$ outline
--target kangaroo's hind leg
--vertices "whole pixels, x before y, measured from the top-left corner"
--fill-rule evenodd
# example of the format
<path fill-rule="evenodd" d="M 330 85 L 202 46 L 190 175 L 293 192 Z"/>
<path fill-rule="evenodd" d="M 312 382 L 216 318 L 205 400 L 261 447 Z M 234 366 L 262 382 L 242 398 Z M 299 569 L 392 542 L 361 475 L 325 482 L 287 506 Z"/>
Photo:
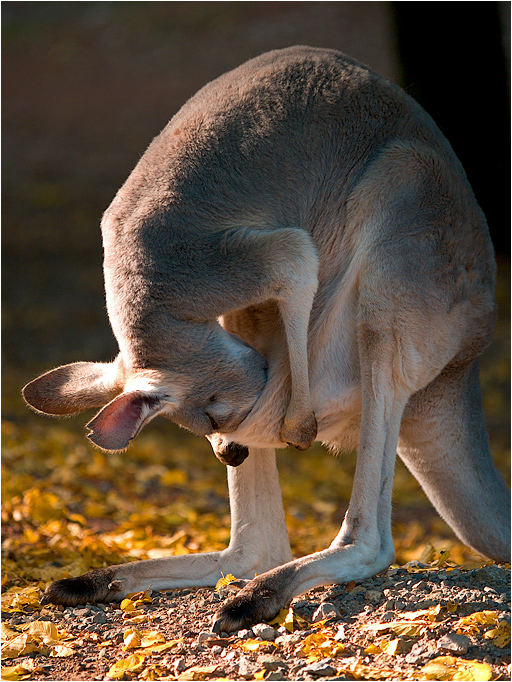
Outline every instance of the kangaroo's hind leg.
<path fill-rule="evenodd" d="M 497 560 L 510 561 L 510 492 L 502 476 L 495 468 L 490 451 L 481 399 L 478 372 L 478 365 L 475 361 L 467 367 L 448 368 L 428 386 L 413 396 L 404 413 L 398 451 L 399 455 L 422 486 L 435 508 L 462 541 L 484 555 Z"/>

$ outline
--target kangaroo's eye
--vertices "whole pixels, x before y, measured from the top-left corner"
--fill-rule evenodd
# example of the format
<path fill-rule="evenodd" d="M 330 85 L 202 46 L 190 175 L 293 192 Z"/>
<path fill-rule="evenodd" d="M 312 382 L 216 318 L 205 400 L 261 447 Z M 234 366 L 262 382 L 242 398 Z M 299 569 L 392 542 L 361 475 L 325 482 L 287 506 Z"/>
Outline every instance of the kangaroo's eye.
<path fill-rule="evenodd" d="M 216 401 L 216 397 L 217 396 L 213 395 L 209 398 L 208 402 L 211 403 L 215 402 Z"/>

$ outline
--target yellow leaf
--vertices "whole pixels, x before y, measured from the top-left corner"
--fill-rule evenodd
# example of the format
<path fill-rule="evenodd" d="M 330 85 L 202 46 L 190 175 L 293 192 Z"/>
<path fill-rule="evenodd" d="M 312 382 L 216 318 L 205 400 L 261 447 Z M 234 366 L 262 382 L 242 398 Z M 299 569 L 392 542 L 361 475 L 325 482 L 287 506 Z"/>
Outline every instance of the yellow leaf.
<path fill-rule="evenodd" d="M 269 621 L 269 624 L 277 626 L 284 626 L 287 631 L 291 633 L 294 631 L 294 613 L 292 607 L 287 608 L 289 609 L 281 609 L 277 616 L 271 621 Z"/>
<path fill-rule="evenodd" d="M 123 615 L 123 619 L 126 623 L 130 624 L 139 624 L 147 620 L 152 620 L 146 614 L 137 610 L 131 614 L 127 614 Z"/>
<path fill-rule="evenodd" d="M 24 666 L 19 664 L 15 666 L 2 666 L 1 671 L 1 679 L 10 681 L 21 680 L 29 679 L 32 675 L 32 671 L 28 669 Z"/>
<path fill-rule="evenodd" d="M 163 676 L 167 673 L 167 669 L 160 665 L 152 665 L 145 668 L 139 676 L 138 679 L 147 680 L 149 681 L 165 679 L 170 679 Z"/>
<path fill-rule="evenodd" d="M 257 639 L 248 639 L 241 641 L 237 642 L 232 646 L 235 648 L 239 648 L 247 652 L 256 651 L 261 648 L 266 647 L 273 644 L 273 642 L 256 640 Z"/>
<path fill-rule="evenodd" d="M 139 648 L 141 641 L 141 633 L 133 629 L 128 629 L 123 634 L 124 646 L 124 650 L 128 650 L 132 648 Z"/>
<path fill-rule="evenodd" d="M 427 621 L 391 621 L 387 623 L 379 623 L 366 625 L 361 627 L 362 630 L 376 632 L 381 632 L 390 631 L 397 635 L 410 637 L 420 635 L 428 624 Z"/>
<path fill-rule="evenodd" d="M 442 656 L 434 659 L 422 668 L 421 671 L 426 680 L 462 680 L 484 682 L 492 679 L 492 669 L 489 665 L 480 663 L 474 660 L 467 660 L 458 658 L 451 656 Z"/>
<path fill-rule="evenodd" d="M 13 658 L 26 655 L 34 651 L 40 651 L 40 645 L 36 642 L 30 640 L 30 635 L 23 633 L 12 639 L 3 645 L 1 651 L 2 658 L 5 659 Z"/>
<path fill-rule="evenodd" d="M 119 660 L 111 666 L 107 673 L 107 678 L 118 680 L 122 680 L 127 672 L 136 672 L 142 669 L 144 662 L 146 656 L 138 654 L 133 654 L 127 658 Z"/>
<path fill-rule="evenodd" d="M 123 599 L 120 605 L 120 609 L 124 611 L 125 612 L 131 612 L 135 610 L 135 606 L 133 601 L 129 598 L 124 598 L 126 599 Z"/>
<path fill-rule="evenodd" d="M 304 638 L 301 644 L 299 655 L 307 657 L 308 661 L 315 661 L 333 657 L 344 651 L 343 645 L 334 640 L 332 633 L 322 631 L 320 632 L 314 632 Z"/>
<path fill-rule="evenodd" d="M 148 589 L 143 592 L 133 593 L 127 595 L 127 597 L 133 601 L 135 609 L 139 607 L 145 603 L 152 603 L 151 590 L 152 589 Z"/>
<path fill-rule="evenodd" d="M 466 617 L 461 618 L 453 624 L 454 629 L 470 634 L 478 632 L 478 630 L 487 625 L 492 625 L 497 626 L 499 614 L 497 611 L 479 611 L 481 612 L 476 612 Z"/>
<path fill-rule="evenodd" d="M 165 643 L 165 638 L 163 634 L 156 630 L 146 630 L 141 632 L 141 636 L 140 647 L 148 647 L 160 644 Z"/>
<path fill-rule="evenodd" d="M 378 654 L 382 652 L 382 651 L 379 645 L 373 643 L 364 649 L 364 653 L 367 654 Z"/>
<path fill-rule="evenodd" d="M 384 666 L 375 667 L 364 665 L 357 661 L 351 663 L 348 665 L 345 664 L 337 669 L 337 676 L 344 676 L 349 674 L 352 679 L 368 681 L 369 680 L 398 679 L 396 670 L 383 667 Z"/>
<path fill-rule="evenodd" d="M 236 580 L 238 580 L 232 574 L 228 574 L 225 576 L 223 575 L 217 582 L 215 588 L 217 592 L 223 587 Z"/>
<path fill-rule="evenodd" d="M 254 674 L 254 679 L 257 680 L 264 680 L 267 671 L 264 669 L 259 671 Z"/>
<path fill-rule="evenodd" d="M 164 643 L 155 645 L 154 646 L 150 646 L 144 649 L 144 653 L 152 654 L 155 653 L 160 653 L 174 647 L 178 644 L 184 641 L 183 638 L 178 638 L 180 639 L 170 640 Z"/>
<path fill-rule="evenodd" d="M 484 633 L 484 638 L 492 640 L 494 645 L 499 648 L 503 648 L 507 647 L 510 643 L 511 639 L 511 624 L 505 621 L 501 621 L 496 629 L 494 628 Z"/>
<path fill-rule="evenodd" d="M 1 636 L 2 642 L 6 642 L 18 636 L 21 633 L 16 629 L 12 629 L 7 623 L 3 622 L 1 624 Z"/>
<path fill-rule="evenodd" d="M 29 606 L 35 609 L 39 609 L 42 608 L 39 598 L 39 586 L 30 586 L 24 588 L 14 587 L 9 589 L 2 597 L 2 611 L 7 612 L 22 612 L 25 606 Z"/>
<path fill-rule="evenodd" d="M 391 656 L 395 655 L 400 640 L 397 638 L 393 639 L 394 640 L 381 642 L 380 647 L 383 652 Z"/>
<path fill-rule="evenodd" d="M 19 628 L 26 631 L 29 636 L 39 638 L 46 644 L 51 644 L 60 641 L 60 635 L 55 625 L 49 621 L 34 621 L 23 625 Z"/>
<path fill-rule="evenodd" d="M 182 672 L 178 677 L 179 680 L 204 680 L 213 677 L 218 667 L 217 665 L 207 666 L 201 666 L 197 665 L 190 668 Z"/>

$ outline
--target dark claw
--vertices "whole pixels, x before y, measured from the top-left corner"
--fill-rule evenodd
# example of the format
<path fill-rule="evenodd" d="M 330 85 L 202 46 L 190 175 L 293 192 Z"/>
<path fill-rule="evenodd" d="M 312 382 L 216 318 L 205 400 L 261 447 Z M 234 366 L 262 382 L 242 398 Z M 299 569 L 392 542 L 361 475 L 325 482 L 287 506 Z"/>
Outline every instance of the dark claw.
<path fill-rule="evenodd" d="M 113 580 L 114 572 L 112 568 L 103 568 L 91 571 L 78 577 L 64 579 L 51 583 L 46 589 L 41 601 L 42 606 L 50 603 L 68 606 L 74 606 L 78 604 L 92 603 L 102 601 L 116 600 L 116 592 L 120 591 L 121 585 L 120 581 Z"/>
<path fill-rule="evenodd" d="M 219 449 L 215 449 L 215 455 L 223 464 L 235 467 L 239 466 L 247 457 L 249 453 L 248 447 L 231 442 L 226 445 L 224 445 Z"/>

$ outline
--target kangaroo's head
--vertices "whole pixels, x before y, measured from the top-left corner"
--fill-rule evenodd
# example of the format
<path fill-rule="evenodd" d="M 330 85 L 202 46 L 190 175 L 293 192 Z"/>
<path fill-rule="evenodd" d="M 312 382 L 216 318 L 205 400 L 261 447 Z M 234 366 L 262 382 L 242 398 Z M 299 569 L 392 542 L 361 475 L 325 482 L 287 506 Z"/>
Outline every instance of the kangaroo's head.
<path fill-rule="evenodd" d="M 87 425 L 91 441 L 104 450 L 124 450 L 146 423 L 158 415 L 163 415 L 198 435 L 233 432 L 247 415 L 262 391 L 266 381 L 266 362 L 261 355 L 238 338 L 228 333 L 216 323 L 191 326 L 186 335 L 181 333 L 180 353 L 164 353 L 162 347 L 143 361 L 136 359 L 141 353 L 132 354 L 127 359 L 121 352 L 112 363 L 78 362 L 56 368 L 31 381 L 23 388 L 23 395 L 27 403 L 38 411 L 51 415 L 72 415 L 88 408 L 103 407 Z"/>

